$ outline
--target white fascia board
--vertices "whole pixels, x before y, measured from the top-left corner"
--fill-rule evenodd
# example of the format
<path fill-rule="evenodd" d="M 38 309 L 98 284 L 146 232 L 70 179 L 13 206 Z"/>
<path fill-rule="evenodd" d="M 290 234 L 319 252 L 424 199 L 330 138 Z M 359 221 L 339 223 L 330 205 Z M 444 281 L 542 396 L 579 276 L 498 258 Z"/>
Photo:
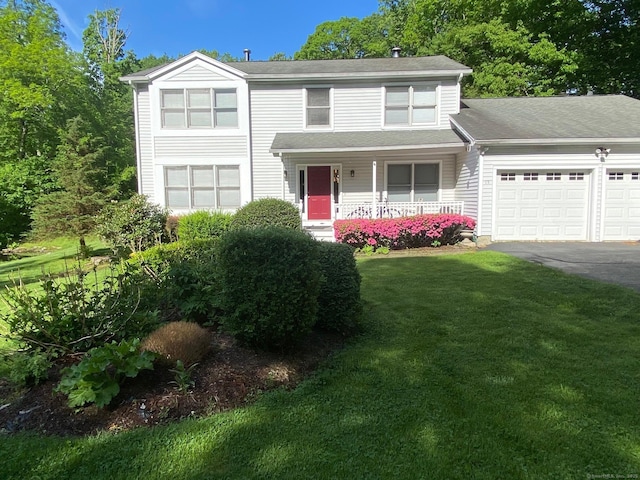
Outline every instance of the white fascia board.
<path fill-rule="evenodd" d="M 469 143 L 472 146 L 476 144 L 476 141 L 472 135 L 468 132 L 457 122 L 450 116 L 450 122 L 453 126 L 453 130 L 455 130 L 462 134 Z"/>
<path fill-rule="evenodd" d="M 392 78 L 429 78 L 452 77 L 457 77 L 461 74 L 470 74 L 471 70 L 466 71 L 456 70 L 443 70 L 437 71 L 432 70 L 423 72 L 417 71 L 380 72 L 336 73 L 287 74 L 245 74 L 245 78 L 250 82 L 292 82 L 322 80 L 324 81 L 339 80 L 366 80 L 377 79 L 384 80 Z"/>
<path fill-rule="evenodd" d="M 546 139 L 542 138 L 536 139 L 490 139 L 476 140 L 475 142 L 479 145 L 485 146 L 496 145 L 568 145 L 601 144 L 605 145 L 610 144 L 632 144 L 636 143 L 640 144 L 640 137 L 638 138 L 572 138 Z"/>
<path fill-rule="evenodd" d="M 300 154 L 304 153 L 308 154 L 315 153 L 369 152 L 376 151 L 413 150 L 432 149 L 454 149 L 461 150 L 465 147 L 459 143 L 450 143 L 448 144 L 407 145 L 405 146 L 382 146 L 360 147 L 348 147 L 312 148 L 290 149 L 285 148 L 279 149 L 270 149 L 270 153 L 275 155 L 292 154 Z"/>

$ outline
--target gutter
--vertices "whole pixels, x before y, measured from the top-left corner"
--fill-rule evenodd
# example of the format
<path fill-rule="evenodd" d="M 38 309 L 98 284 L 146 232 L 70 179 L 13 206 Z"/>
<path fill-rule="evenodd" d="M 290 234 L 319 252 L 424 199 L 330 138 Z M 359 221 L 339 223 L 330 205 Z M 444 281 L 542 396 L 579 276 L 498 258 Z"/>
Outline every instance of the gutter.
<path fill-rule="evenodd" d="M 457 148 L 459 149 L 464 147 L 464 143 L 448 143 L 446 144 L 407 145 L 385 146 L 374 146 L 352 147 L 338 147 L 316 148 L 271 148 L 269 152 L 275 155 L 303 153 L 330 153 L 353 152 L 387 151 L 402 150 L 434 149 L 439 148 Z"/>

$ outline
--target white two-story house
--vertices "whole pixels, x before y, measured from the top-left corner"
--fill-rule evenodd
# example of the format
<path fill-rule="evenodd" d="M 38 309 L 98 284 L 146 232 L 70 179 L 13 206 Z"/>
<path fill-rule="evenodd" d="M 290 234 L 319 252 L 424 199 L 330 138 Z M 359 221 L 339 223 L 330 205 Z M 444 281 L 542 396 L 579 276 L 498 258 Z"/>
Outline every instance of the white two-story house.
<path fill-rule="evenodd" d="M 462 213 L 477 219 L 477 234 L 496 240 L 576 240 L 595 241 L 640 239 L 640 102 L 623 96 L 461 100 L 460 81 L 472 70 L 443 56 L 406 58 L 396 57 L 371 59 L 224 63 L 195 52 L 172 63 L 123 77 L 134 89 L 139 192 L 178 214 L 200 209 L 232 211 L 251 200 L 266 197 L 283 198 L 299 206 L 304 225 L 318 236 L 331 237 L 334 219 L 381 217 L 443 212 Z"/>

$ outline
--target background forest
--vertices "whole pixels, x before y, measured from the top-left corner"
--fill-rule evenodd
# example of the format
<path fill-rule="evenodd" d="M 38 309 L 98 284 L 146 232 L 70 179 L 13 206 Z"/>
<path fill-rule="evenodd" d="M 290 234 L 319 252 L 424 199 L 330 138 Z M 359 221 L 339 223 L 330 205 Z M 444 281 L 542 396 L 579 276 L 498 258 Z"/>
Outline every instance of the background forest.
<path fill-rule="evenodd" d="M 136 189 L 133 108 L 130 88 L 118 80 L 121 76 L 174 60 L 167 56 L 138 58 L 134 52 L 126 49 L 127 32 L 120 24 L 119 8 L 93 12 L 83 36 L 83 51 L 75 52 L 68 47 L 56 10 L 44 0 L 0 0 L 0 247 L 19 240 L 28 233 L 41 237 L 68 234 L 82 237 L 93 229 L 95 216 L 107 202 L 128 198 Z M 380 0 L 378 11 L 363 19 L 347 18 L 321 23 L 293 57 L 297 60 L 314 59 L 386 57 L 392 47 L 401 46 L 403 56 L 443 54 L 474 69 L 474 73 L 464 81 L 465 97 L 621 93 L 640 99 L 639 0 Z M 201 48 L 200 51 L 220 60 L 236 60 L 231 55 Z M 291 60 L 285 54 L 275 53 L 270 60 Z"/>

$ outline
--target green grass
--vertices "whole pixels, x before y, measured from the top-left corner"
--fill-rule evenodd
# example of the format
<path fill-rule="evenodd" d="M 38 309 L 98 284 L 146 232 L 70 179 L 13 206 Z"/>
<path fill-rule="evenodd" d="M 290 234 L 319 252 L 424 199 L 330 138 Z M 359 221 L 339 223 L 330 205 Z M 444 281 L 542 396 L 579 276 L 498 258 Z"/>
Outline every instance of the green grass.
<path fill-rule="evenodd" d="M 367 332 L 334 358 L 319 373 L 292 392 L 278 391 L 264 395 L 253 405 L 235 411 L 164 427 L 78 439 L 39 438 L 30 434 L 0 437 L 3 478 L 210 479 L 290 478 L 355 479 L 580 479 L 595 475 L 640 475 L 640 370 L 640 295 L 626 289 L 574 277 L 494 252 L 481 252 L 453 256 L 372 258 L 361 261 Z"/>

